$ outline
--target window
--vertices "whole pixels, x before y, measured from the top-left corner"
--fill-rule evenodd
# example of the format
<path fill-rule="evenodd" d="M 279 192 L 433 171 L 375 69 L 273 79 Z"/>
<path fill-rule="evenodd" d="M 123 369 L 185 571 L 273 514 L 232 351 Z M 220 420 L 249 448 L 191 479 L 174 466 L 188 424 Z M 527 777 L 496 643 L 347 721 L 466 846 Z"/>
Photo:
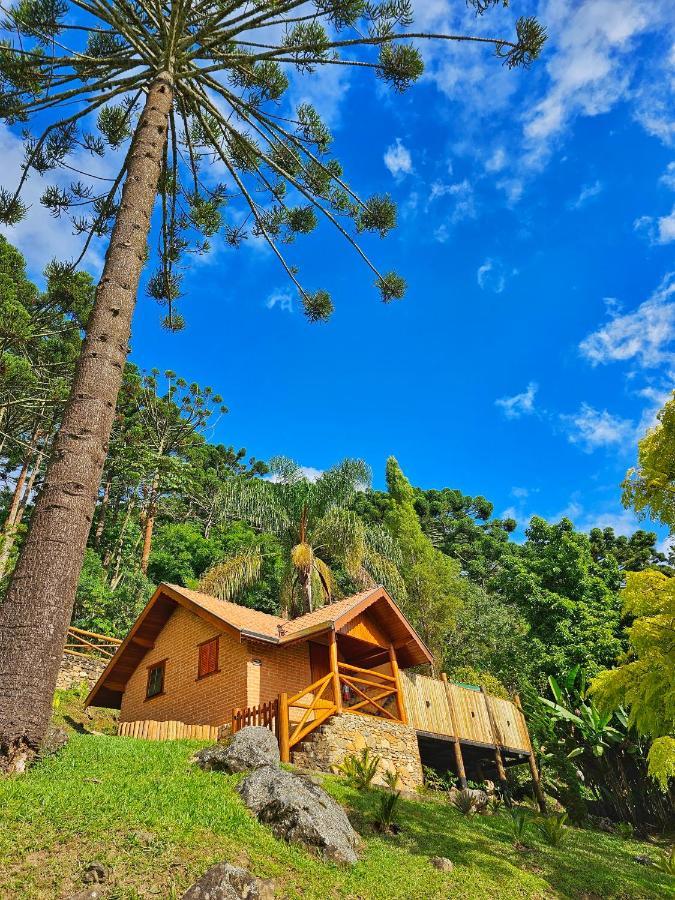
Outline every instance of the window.
<path fill-rule="evenodd" d="M 148 674 L 146 694 L 146 699 L 150 699 L 164 693 L 165 669 L 166 659 L 149 667 L 148 668 Z"/>
<path fill-rule="evenodd" d="M 198 680 L 207 676 L 218 672 L 219 638 L 217 637 L 199 644 L 198 671 Z"/>

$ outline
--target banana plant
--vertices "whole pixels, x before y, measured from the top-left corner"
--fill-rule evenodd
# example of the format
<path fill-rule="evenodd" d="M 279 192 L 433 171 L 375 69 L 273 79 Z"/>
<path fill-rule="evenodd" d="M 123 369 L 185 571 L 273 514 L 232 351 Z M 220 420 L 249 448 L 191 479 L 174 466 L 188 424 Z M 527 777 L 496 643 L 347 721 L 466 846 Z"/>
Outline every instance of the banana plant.
<path fill-rule="evenodd" d="M 550 710 L 553 718 L 557 721 L 563 721 L 572 724 L 571 737 L 580 741 L 566 755 L 571 759 L 581 755 L 589 747 L 594 757 L 601 757 L 607 748 L 620 743 L 625 740 L 628 728 L 627 714 L 623 707 L 608 713 L 600 713 L 594 702 L 589 698 L 587 680 L 579 666 L 575 666 L 558 681 L 555 677 L 549 675 L 548 682 L 553 700 L 543 697 L 539 698 L 542 704 Z M 619 727 L 615 727 L 614 720 Z"/>

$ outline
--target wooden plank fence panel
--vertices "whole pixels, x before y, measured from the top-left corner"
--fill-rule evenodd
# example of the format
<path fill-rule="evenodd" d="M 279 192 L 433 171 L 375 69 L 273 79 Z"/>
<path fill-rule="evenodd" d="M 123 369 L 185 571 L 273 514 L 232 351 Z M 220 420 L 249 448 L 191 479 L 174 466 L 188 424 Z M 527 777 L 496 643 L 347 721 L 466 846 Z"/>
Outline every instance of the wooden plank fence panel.
<path fill-rule="evenodd" d="M 208 740 L 217 741 L 222 726 L 189 724 L 174 720 L 167 721 L 145 720 L 136 720 L 118 723 L 118 735 L 158 741 L 189 739 Z M 268 718 L 272 713 L 268 711 Z"/>

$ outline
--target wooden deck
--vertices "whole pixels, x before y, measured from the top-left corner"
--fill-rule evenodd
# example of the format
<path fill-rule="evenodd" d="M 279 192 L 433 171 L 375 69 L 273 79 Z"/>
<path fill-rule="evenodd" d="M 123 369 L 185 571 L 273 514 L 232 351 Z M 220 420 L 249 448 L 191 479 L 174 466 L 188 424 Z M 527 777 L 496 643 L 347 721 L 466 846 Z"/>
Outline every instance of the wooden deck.
<path fill-rule="evenodd" d="M 511 701 L 492 696 L 479 689 L 421 675 L 401 673 L 401 685 L 410 724 L 426 735 L 457 739 L 465 743 L 495 747 L 529 754 L 531 747 L 527 725 L 522 711 Z"/>

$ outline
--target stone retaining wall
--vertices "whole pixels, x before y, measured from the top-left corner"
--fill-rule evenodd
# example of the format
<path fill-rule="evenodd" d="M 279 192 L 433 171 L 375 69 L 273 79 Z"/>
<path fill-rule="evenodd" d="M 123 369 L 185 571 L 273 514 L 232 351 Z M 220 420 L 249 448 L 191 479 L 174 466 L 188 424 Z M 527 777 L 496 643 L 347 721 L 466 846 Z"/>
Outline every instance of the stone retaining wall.
<path fill-rule="evenodd" d="M 390 721 L 377 718 L 344 713 L 333 717 L 303 742 L 302 749 L 291 754 L 293 763 L 301 768 L 331 773 L 349 754 L 359 754 L 363 748 L 368 747 L 371 753 L 380 757 L 381 761 L 374 783 L 384 786 L 383 772 L 394 769 L 399 775 L 399 786 L 405 790 L 416 790 L 424 781 L 415 728 Z"/>
<path fill-rule="evenodd" d="M 107 664 L 107 660 L 93 657 L 76 656 L 64 653 L 57 679 L 57 689 L 65 690 L 85 682 L 91 687 L 95 684 Z"/>

